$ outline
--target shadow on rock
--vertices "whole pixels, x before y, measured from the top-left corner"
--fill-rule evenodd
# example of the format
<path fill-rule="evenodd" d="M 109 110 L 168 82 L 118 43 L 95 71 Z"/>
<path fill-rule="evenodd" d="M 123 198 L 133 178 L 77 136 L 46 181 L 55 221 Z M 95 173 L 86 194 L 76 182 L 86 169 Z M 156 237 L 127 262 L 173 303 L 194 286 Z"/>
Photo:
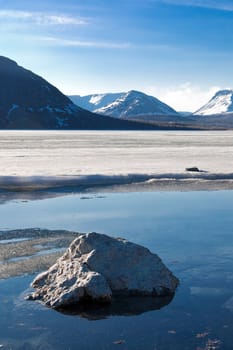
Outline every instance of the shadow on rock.
<path fill-rule="evenodd" d="M 111 303 L 107 304 L 105 303 L 101 304 L 91 303 L 86 303 L 78 304 L 64 308 L 60 308 L 55 311 L 71 316 L 77 316 L 91 320 L 98 320 L 105 319 L 112 316 L 132 316 L 139 315 L 151 311 L 158 310 L 164 307 L 170 303 L 175 295 L 169 295 L 171 296 L 157 297 L 122 297 L 114 298 Z"/>

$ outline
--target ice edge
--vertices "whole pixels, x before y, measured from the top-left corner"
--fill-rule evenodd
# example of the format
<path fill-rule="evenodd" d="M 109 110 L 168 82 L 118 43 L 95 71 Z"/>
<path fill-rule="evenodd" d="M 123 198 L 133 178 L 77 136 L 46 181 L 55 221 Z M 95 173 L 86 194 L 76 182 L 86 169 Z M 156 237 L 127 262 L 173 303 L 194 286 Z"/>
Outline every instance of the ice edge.
<path fill-rule="evenodd" d="M 212 182 L 217 181 L 233 181 L 233 173 L 216 173 L 198 172 L 196 173 L 188 172 L 186 173 L 172 173 L 150 174 L 138 174 L 116 175 L 107 175 L 95 174 L 96 175 L 59 176 L 0 176 L 0 190 L 29 190 L 72 187 L 82 189 L 82 188 L 105 187 L 119 185 L 144 184 L 151 184 L 158 181 L 171 182 L 188 181 L 189 180 L 193 182 L 203 182 L 208 181 Z"/>

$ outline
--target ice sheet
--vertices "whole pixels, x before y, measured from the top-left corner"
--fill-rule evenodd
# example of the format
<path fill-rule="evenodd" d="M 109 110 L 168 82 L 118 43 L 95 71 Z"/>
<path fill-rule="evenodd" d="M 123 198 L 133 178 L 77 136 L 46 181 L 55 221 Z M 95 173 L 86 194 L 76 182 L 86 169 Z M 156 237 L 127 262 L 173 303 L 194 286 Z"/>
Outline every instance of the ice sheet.
<path fill-rule="evenodd" d="M 21 181 L 23 177 L 31 177 L 32 182 L 38 181 L 42 177 L 52 178 L 55 176 L 71 180 L 76 179 L 81 184 L 93 182 L 102 184 L 109 181 L 113 183 L 121 183 L 137 181 L 147 181 L 153 179 L 189 179 L 194 177 L 208 179 L 233 179 L 233 131 L 119 131 L 0 131 L 0 182 Z M 195 166 L 204 172 L 196 173 L 187 172 L 185 168 Z"/>

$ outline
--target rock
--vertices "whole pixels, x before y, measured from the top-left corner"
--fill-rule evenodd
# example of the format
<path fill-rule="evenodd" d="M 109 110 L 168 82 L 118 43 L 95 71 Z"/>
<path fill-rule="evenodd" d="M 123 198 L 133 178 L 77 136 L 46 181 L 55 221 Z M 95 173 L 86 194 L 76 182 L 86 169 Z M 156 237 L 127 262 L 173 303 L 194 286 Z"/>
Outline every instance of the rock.
<path fill-rule="evenodd" d="M 184 170 L 188 171 L 195 172 L 200 172 L 199 168 L 197 167 L 189 167 Z"/>
<path fill-rule="evenodd" d="M 147 248 L 133 243 L 121 238 L 113 238 L 106 235 L 95 233 L 82 234 L 74 240 L 66 251 L 49 270 L 38 275 L 30 285 L 37 290 L 29 296 L 29 299 L 36 300 L 40 300 L 48 306 L 54 308 L 60 308 L 86 301 L 109 302 L 116 296 L 165 296 L 174 294 L 176 288 L 178 284 L 178 280 L 166 267 L 158 256 L 150 252 Z"/>

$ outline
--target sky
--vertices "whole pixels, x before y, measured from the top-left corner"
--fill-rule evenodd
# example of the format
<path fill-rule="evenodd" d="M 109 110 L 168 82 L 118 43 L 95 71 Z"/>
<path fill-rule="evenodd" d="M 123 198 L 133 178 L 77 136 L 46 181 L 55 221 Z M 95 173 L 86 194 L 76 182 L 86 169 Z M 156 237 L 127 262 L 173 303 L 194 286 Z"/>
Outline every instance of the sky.
<path fill-rule="evenodd" d="M 0 54 L 14 60 L 20 65 L 43 77 L 66 94 L 87 95 L 85 94 L 138 90 L 155 96 L 179 111 L 195 111 L 209 100 L 218 89 L 233 88 L 233 0 L 55 0 L 42 0 L 38 1 L 24 0 L 0 0 Z"/>

